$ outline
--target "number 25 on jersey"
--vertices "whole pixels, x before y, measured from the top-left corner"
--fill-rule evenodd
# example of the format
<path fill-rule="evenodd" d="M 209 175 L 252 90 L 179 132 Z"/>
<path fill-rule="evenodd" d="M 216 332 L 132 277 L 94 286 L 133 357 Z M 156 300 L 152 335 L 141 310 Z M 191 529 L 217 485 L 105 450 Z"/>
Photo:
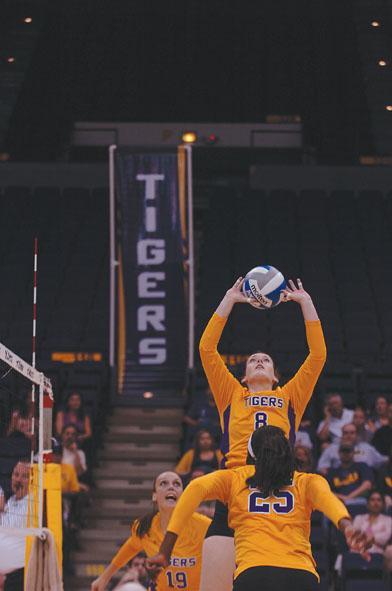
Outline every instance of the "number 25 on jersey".
<path fill-rule="evenodd" d="M 294 507 L 294 495 L 288 491 L 279 491 L 279 493 L 272 497 L 268 497 L 268 501 L 259 491 L 252 491 L 248 498 L 248 511 L 252 513 L 256 513 L 269 514 L 273 513 L 278 514 L 286 514 L 291 512 Z"/>

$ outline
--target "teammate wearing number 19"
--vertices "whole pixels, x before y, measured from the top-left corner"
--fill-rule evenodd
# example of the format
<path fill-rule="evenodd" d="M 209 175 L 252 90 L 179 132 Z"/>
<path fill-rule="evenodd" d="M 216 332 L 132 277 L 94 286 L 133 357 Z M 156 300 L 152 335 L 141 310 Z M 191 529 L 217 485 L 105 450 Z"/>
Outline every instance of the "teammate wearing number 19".
<path fill-rule="evenodd" d="M 297 279 L 297 286 L 292 280 L 283 292 L 283 300 L 294 301 L 300 305 L 305 323 L 309 354 L 293 378 L 282 387 L 278 386 L 278 378 L 273 360 L 267 353 L 259 352 L 251 354 L 247 360 L 245 374 L 241 383 L 232 375 L 225 365 L 217 349 L 221 334 L 235 303 L 250 303 L 241 290 L 243 279 L 239 278 L 227 292 L 208 324 L 202 336 L 199 347 L 202 364 L 219 412 L 223 434 L 221 449 L 224 457 L 221 468 L 233 468 L 244 466 L 246 462 L 248 440 L 252 432 L 259 427 L 269 425 L 281 428 L 291 443 L 295 443 L 295 434 L 323 367 L 326 359 L 326 349 L 321 325 L 317 312 L 310 296 L 303 288 L 301 281 Z M 227 523 L 227 508 L 217 501 L 215 515 L 207 534 L 203 549 L 203 564 L 200 591 L 230 591 L 232 583 L 232 574 L 235 568 L 233 534 Z M 232 570 L 227 567 L 232 564 Z"/>
<path fill-rule="evenodd" d="M 156 554 L 165 534 L 168 522 L 179 498 L 183 491 L 182 481 L 176 473 L 168 471 L 160 474 L 154 481 L 153 495 L 154 511 L 134 523 L 131 530 L 131 535 L 122 546 L 114 557 L 111 563 L 100 576 L 91 584 L 91 591 L 104 591 L 114 574 L 142 550 L 149 556 Z M 184 591 L 199 591 L 202 544 L 211 519 L 194 512 L 187 521 L 182 538 L 174 547 L 169 567 L 158 578 L 154 591 L 170 591 L 182 589 Z"/>

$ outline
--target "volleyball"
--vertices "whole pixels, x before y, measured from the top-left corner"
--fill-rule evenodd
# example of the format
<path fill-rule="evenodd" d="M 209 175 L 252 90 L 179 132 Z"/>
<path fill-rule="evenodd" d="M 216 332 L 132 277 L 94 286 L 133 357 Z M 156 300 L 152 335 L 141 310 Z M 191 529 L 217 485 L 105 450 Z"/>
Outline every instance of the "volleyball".
<path fill-rule="evenodd" d="M 262 265 L 254 268 L 249 271 L 245 277 L 242 288 L 243 292 L 250 300 L 251 305 L 259 309 L 269 309 L 278 305 L 282 300 L 282 292 L 286 287 L 286 282 L 282 273 L 271 265 Z"/>

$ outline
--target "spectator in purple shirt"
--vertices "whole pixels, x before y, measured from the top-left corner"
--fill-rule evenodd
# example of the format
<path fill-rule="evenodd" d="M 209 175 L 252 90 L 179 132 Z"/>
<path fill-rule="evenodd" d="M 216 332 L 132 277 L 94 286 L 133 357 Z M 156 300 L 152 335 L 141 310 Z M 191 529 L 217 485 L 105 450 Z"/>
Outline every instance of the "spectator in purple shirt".
<path fill-rule="evenodd" d="M 328 469 L 327 478 L 333 492 L 348 506 L 362 504 L 366 504 L 366 499 L 367 493 L 371 490 L 373 483 L 373 475 L 371 469 L 364 463 L 354 461 L 354 446 L 347 443 L 342 443 L 339 449 L 340 467 Z"/>

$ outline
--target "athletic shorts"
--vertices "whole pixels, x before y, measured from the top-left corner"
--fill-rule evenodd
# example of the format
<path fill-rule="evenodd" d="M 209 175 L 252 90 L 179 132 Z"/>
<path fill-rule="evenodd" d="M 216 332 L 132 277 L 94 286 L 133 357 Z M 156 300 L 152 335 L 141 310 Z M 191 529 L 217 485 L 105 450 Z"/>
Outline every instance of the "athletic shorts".
<path fill-rule="evenodd" d="M 227 506 L 220 502 L 216 501 L 214 517 L 205 536 L 206 538 L 214 536 L 234 537 L 234 532 L 228 525 L 228 510 Z"/>
<path fill-rule="evenodd" d="M 317 591 L 319 588 L 318 579 L 314 574 L 306 570 L 276 567 L 261 566 L 250 568 L 244 571 L 234 580 L 233 591 Z"/>

